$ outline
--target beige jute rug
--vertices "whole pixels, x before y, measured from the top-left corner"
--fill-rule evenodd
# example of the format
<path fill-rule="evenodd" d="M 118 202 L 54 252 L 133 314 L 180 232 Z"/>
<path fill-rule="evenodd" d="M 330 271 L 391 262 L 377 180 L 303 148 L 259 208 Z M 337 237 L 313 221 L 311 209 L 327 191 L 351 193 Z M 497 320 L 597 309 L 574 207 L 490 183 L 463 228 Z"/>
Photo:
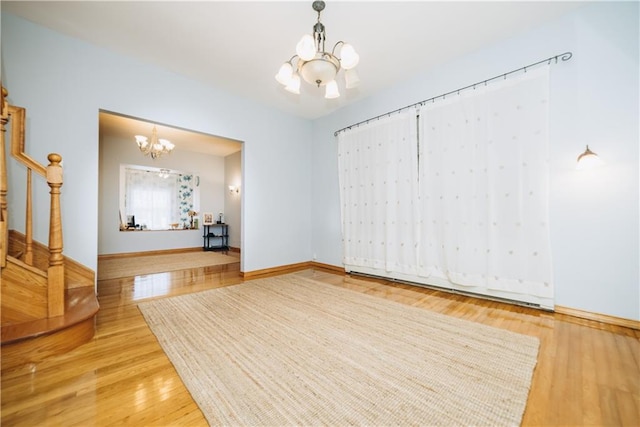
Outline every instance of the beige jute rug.
<path fill-rule="evenodd" d="M 102 260 L 98 260 L 98 271 L 97 276 L 98 280 L 112 279 L 125 277 L 173 271 L 191 268 L 214 266 L 239 262 L 239 258 L 219 253 L 203 251 L 201 252 L 189 252 L 172 254 L 137 256 L 126 258 L 117 258 Z"/>
<path fill-rule="evenodd" d="M 290 274 L 198 293 L 141 303 L 139 307 L 150 327 L 208 421 L 212 425 L 281 426 L 290 425 L 364 425 L 387 426 L 395 425 L 494 426 L 519 425 L 524 411 L 539 346 L 537 338 L 477 324 Z"/>

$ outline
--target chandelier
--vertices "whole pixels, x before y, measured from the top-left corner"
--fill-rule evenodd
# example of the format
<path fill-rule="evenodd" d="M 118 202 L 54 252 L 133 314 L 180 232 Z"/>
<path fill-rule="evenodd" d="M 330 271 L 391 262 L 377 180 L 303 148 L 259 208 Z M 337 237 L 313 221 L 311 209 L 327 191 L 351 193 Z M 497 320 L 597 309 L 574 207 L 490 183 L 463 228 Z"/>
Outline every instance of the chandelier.
<path fill-rule="evenodd" d="M 148 155 L 154 160 L 164 154 L 170 153 L 176 146 L 166 139 L 158 139 L 157 134 L 156 125 L 153 126 L 150 142 L 146 136 L 139 135 L 135 135 L 136 142 L 140 150 L 143 154 Z"/>
<path fill-rule="evenodd" d="M 275 77 L 278 82 L 284 85 L 286 90 L 296 94 L 300 94 L 300 75 L 307 83 L 325 87 L 325 98 L 336 98 L 340 96 L 337 83 L 335 79 L 341 68 L 345 70 L 345 82 L 347 90 L 358 85 L 359 81 L 355 68 L 359 61 L 359 56 L 351 45 L 339 40 L 333 47 L 331 53 L 325 51 L 325 27 L 320 21 L 320 15 L 325 6 L 325 1 L 314 1 L 312 7 L 318 14 L 317 22 L 313 27 L 313 35 L 305 34 L 296 46 L 296 54 L 281 66 L 278 73 Z M 336 55 L 336 49 L 340 46 L 340 59 Z"/>

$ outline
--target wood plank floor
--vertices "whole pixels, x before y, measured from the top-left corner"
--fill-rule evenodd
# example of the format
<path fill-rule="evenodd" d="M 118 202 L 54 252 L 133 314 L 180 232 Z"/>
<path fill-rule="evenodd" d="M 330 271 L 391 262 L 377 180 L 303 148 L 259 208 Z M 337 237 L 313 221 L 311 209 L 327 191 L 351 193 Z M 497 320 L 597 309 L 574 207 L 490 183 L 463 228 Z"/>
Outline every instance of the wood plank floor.
<path fill-rule="evenodd" d="M 99 281 L 98 287 L 101 309 L 97 318 L 97 333 L 93 340 L 65 355 L 53 357 L 38 364 L 2 370 L 1 387 L 1 425 L 82 425 L 134 425 L 139 426 L 206 425 L 206 421 L 136 308 L 139 301 L 194 292 L 241 283 L 238 263 L 225 266 L 203 268 L 122 279 Z M 304 270 L 297 273 L 323 282 L 453 316 L 538 337 L 542 344 L 523 423 L 528 426 L 608 426 L 640 426 L 640 335 L 638 331 L 502 303 L 487 301 L 386 281 L 347 276 L 319 270 Z"/>

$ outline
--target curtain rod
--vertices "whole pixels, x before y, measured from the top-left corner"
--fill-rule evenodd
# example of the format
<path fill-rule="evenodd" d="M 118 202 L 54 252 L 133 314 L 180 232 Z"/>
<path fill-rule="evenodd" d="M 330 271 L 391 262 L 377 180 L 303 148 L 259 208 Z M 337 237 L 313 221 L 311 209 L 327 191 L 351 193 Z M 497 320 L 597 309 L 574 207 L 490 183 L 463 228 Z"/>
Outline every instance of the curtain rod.
<path fill-rule="evenodd" d="M 436 99 L 440 98 L 444 98 L 448 95 L 456 93 L 458 94 L 462 91 L 471 88 L 475 89 L 475 87 L 483 84 L 485 85 L 489 82 L 501 78 L 507 79 L 505 78 L 509 75 L 521 71 L 527 72 L 527 69 L 541 64 L 547 62 L 550 66 L 553 60 L 557 65 L 559 57 L 563 61 L 567 61 L 572 58 L 572 52 L 566 52 L 539 61 L 525 66 L 496 76 L 452 91 L 421 101 L 403 107 L 365 120 L 340 129 L 334 132 L 334 136 L 336 136 L 343 131 L 351 129 L 386 116 L 397 113 L 409 108 L 415 107 L 419 105 L 422 106 L 429 102 L 435 102 Z"/>

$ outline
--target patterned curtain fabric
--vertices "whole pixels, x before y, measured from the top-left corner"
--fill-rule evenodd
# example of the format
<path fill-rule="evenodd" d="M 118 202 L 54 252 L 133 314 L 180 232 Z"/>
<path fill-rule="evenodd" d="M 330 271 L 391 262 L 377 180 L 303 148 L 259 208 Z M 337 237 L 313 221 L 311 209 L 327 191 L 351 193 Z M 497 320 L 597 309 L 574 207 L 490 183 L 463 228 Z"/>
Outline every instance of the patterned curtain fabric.
<path fill-rule="evenodd" d="M 552 298 L 553 292 L 549 231 L 548 196 L 549 191 L 548 126 L 548 109 L 549 91 L 548 66 L 537 70 L 461 93 L 456 96 L 421 107 L 419 120 L 420 138 L 420 195 L 421 227 L 419 242 L 419 275 L 446 278 L 456 284 Z"/>
<path fill-rule="evenodd" d="M 194 209 L 194 175 L 179 175 L 177 179 L 179 207 L 180 215 L 180 224 L 187 224 L 187 226 L 191 226 L 192 217 L 188 213 Z"/>
<path fill-rule="evenodd" d="M 417 126 L 415 111 L 407 111 L 339 134 L 339 164 L 340 194 L 341 198 L 345 264 L 377 268 L 386 271 L 397 271 L 415 275 L 417 258 L 416 248 L 417 228 Z"/>

